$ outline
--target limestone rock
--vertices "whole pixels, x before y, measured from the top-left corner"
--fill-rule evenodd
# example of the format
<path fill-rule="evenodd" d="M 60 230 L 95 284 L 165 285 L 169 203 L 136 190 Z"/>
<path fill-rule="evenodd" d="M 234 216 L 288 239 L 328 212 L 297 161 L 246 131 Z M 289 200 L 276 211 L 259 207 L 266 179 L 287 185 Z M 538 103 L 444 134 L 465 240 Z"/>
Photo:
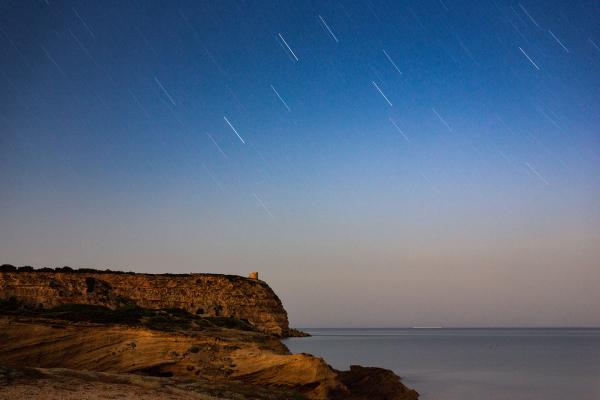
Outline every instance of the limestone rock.
<path fill-rule="evenodd" d="M 207 274 L 196 274 L 178 275 L 162 274 L 104 273 L 21 271 L 17 272 L 0 272 L 0 299 L 8 299 L 14 297 L 34 307 L 40 306 L 47 308 L 65 304 L 82 304 L 103 305 L 114 309 L 126 305 L 136 305 L 140 307 L 153 309 L 180 308 L 189 312 L 211 316 L 227 316 L 248 321 L 261 331 L 282 337 L 288 334 L 288 316 L 280 300 L 271 288 L 263 281 L 231 275 Z"/>
<path fill-rule="evenodd" d="M 350 371 L 338 371 L 330 367 L 323 359 L 307 354 L 292 354 L 276 337 L 257 332 L 228 329 L 208 329 L 204 331 L 189 331 L 167 332 L 138 327 L 52 320 L 34 316 L 0 315 L 0 364 L 12 368 L 65 368 L 73 372 L 68 374 L 82 377 L 90 371 L 113 374 L 130 374 L 117 378 L 130 383 L 135 380 L 131 374 L 178 379 L 190 379 L 206 393 L 210 382 L 221 394 L 225 390 L 237 393 L 247 392 L 248 397 L 238 396 L 224 398 L 249 399 L 281 399 L 306 398 L 312 400 L 417 400 L 418 394 L 404 386 L 393 372 L 383 369 L 352 366 Z M 3 391 L 2 370 L 0 366 L 0 398 Z M 275 395 L 262 397 L 258 394 L 270 392 Z M 39 385 L 32 382 L 30 389 Z M 174 383 L 162 381 L 169 386 Z"/>

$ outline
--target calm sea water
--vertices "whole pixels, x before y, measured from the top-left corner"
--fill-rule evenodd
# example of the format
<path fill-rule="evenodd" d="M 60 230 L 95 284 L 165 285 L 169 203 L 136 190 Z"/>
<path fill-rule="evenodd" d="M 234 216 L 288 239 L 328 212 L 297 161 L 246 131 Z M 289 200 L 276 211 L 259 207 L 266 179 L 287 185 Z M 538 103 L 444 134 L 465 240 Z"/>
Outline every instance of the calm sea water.
<path fill-rule="evenodd" d="M 567 399 L 600 400 L 600 329 L 305 329 L 314 336 L 307 338 L 292 338 L 284 341 L 293 353 L 305 352 L 325 358 L 329 364 L 338 369 L 345 369 L 352 364 L 384 367 L 392 370 L 402 377 L 404 383 L 418 391 L 422 400 L 563 400 Z"/>

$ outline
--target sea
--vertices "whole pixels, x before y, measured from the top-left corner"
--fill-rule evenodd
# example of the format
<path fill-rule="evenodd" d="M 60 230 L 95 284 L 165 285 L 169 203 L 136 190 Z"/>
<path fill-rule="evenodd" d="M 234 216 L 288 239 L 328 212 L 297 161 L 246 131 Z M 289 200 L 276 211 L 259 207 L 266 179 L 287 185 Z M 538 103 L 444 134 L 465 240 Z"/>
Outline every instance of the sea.
<path fill-rule="evenodd" d="M 429 328 L 383 329 L 325 329 L 304 329 L 312 337 L 287 339 L 285 343 L 293 353 L 309 353 L 323 358 L 335 369 L 346 369 L 353 364 L 391 369 L 402 378 L 403 383 L 419 392 L 421 400 L 600 400 L 600 328 L 542 328 L 464 329 Z"/>

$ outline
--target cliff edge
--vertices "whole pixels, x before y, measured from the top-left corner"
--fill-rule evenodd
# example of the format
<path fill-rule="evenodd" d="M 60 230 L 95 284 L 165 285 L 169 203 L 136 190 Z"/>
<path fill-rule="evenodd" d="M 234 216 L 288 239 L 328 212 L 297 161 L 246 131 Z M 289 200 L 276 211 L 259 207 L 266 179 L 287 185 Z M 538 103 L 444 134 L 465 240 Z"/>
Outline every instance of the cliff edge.
<path fill-rule="evenodd" d="M 156 275 L 90 271 L 8 271 L 0 272 L 0 398 L 45 400 L 118 398 L 142 400 L 165 398 L 208 400 L 301 400 L 417 400 L 418 393 L 406 387 L 392 371 L 354 366 L 348 371 L 336 371 L 321 358 L 308 354 L 293 354 L 277 337 L 297 333 L 288 328 L 287 315 L 279 300 L 266 283 L 254 278 L 212 274 Z"/>
<path fill-rule="evenodd" d="M 63 272 L 41 270 L 25 271 L 14 271 L 0 272 L 0 299 L 16 298 L 32 307 L 50 308 L 67 304 L 83 304 L 104 306 L 114 309 L 126 306 L 136 306 L 149 309 L 179 308 L 193 314 L 214 317 L 230 317 L 247 321 L 261 331 L 281 337 L 286 337 L 290 333 L 287 314 L 280 300 L 268 284 L 256 278 L 248 278 L 232 275 L 208 274 L 189 274 L 185 275 L 122 273 L 94 271 L 90 270 Z"/>

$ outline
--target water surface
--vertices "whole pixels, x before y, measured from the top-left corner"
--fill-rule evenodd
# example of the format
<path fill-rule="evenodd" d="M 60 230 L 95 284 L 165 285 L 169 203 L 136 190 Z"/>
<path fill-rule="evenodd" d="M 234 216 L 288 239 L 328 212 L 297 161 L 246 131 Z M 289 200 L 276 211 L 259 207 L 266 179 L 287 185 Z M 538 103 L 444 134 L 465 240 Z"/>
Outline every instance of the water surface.
<path fill-rule="evenodd" d="M 323 357 L 335 368 L 346 369 L 352 364 L 390 368 L 403 378 L 403 382 L 420 393 L 423 400 L 507 400 L 562 400 L 566 399 L 591 400 L 600 400 L 600 329 L 416 329 L 304 329 L 314 336 L 307 338 L 292 338 L 284 341 L 293 353 L 305 352 Z"/>

